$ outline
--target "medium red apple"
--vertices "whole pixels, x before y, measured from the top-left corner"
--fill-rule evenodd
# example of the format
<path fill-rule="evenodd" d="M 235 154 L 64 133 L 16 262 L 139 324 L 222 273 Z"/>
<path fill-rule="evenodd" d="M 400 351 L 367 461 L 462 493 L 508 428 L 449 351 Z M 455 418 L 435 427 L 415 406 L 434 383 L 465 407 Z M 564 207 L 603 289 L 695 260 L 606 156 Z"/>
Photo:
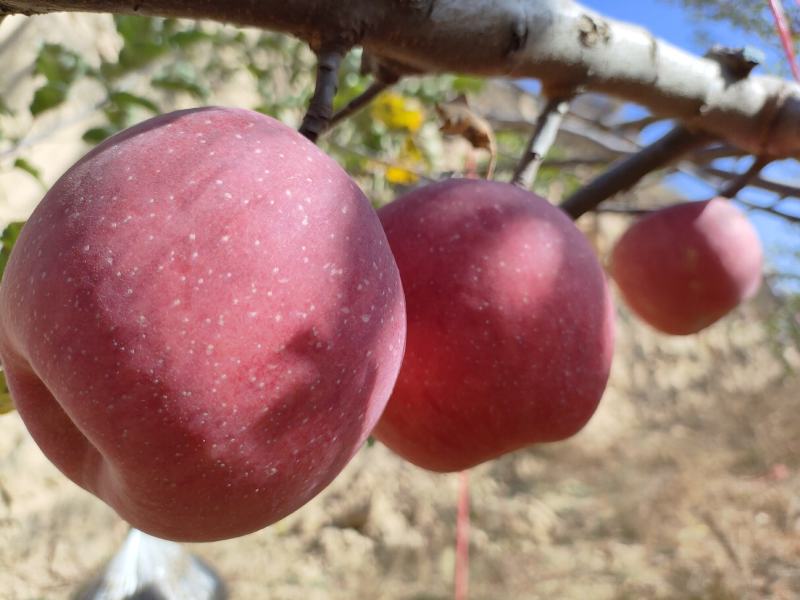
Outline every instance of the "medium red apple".
<path fill-rule="evenodd" d="M 415 190 L 378 211 L 401 274 L 406 297 L 408 328 L 406 353 L 396 387 L 374 436 L 413 464 L 435 471 L 458 471 L 528 445 L 565 439 L 580 430 L 594 413 L 606 385 L 613 349 L 613 310 L 602 268 L 587 240 L 564 213 L 536 195 L 507 184 L 475 180 L 449 180 Z"/>
<path fill-rule="evenodd" d="M 22 231 L 0 286 L 0 354 L 19 413 L 42 450 L 69 478 L 106 501 L 134 526 L 162 538 L 199 541 L 227 538 L 257 530 L 294 511 L 326 486 L 363 443 L 383 410 L 400 367 L 405 335 L 404 303 L 398 271 L 375 211 L 350 178 L 328 157 L 293 130 L 268 117 L 244 110 L 209 108 L 174 113 L 155 118 L 107 140 L 71 168 L 48 193 Z"/>
<path fill-rule="evenodd" d="M 682 335 L 695 333 L 710 325 L 757 292 L 761 279 L 763 254 L 757 233 L 746 217 L 727 200 L 720 198 L 707 201 L 683 203 L 655 211 L 634 223 L 617 242 L 611 256 L 610 271 L 629 307 L 646 322 L 656 329 L 669 334 Z"/>

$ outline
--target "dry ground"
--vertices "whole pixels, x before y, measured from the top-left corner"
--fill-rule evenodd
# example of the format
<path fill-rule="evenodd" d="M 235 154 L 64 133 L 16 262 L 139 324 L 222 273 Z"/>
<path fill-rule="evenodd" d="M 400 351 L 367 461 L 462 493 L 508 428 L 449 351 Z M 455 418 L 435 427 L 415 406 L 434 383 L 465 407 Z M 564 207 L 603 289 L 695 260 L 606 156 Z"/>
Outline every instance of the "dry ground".
<path fill-rule="evenodd" d="M 699 337 L 680 339 L 654 335 L 622 313 L 619 350 L 609 392 L 593 422 L 573 441 L 518 452 L 472 471 L 471 600 L 605 599 L 723 600 L 800 598 L 800 456 L 797 377 L 786 377 L 768 348 L 753 307 Z M 259 533 L 234 540 L 193 547 L 229 580 L 234 599 L 316 600 L 339 599 L 435 600 L 451 598 L 456 477 L 430 474 L 406 464 L 378 445 L 364 449 L 327 491 L 288 519 Z M 45 461 L 14 414 L 0 418 L 0 598 L 11 600 L 63 599 L 104 562 L 125 535 L 125 525 L 105 506 L 70 483 Z"/>

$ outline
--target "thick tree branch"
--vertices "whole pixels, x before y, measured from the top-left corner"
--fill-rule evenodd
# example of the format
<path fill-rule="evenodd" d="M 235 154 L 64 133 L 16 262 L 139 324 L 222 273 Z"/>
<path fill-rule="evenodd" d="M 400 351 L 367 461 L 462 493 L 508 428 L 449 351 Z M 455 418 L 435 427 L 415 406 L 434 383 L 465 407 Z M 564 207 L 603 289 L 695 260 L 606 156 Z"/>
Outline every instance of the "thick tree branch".
<path fill-rule="evenodd" d="M 606 93 L 647 106 L 655 115 L 677 119 L 687 128 L 708 133 L 753 154 L 800 158 L 800 85 L 769 76 L 737 77 L 720 62 L 692 55 L 654 37 L 643 28 L 611 20 L 571 0 L 442 0 L 432 1 L 362 0 L 258 0 L 231 0 L 224 2 L 181 0 L 0 0 L 0 12 L 33 14 L 58 11 L 92 11 L 210 19 L 291 33 L 316 46 L 332 32 L 364 47 L 373 57 L 413 73 L 460 72 L 483 76 L 535 77 L 551 88 L 568 89 L 573 87 Z"/>
<path fill-rule="evenodd" d="M 639 152 L 621 160 L 594 180 L 576 192 L 561 204 L 561 208 L 574 219 L 593 209 L 602 202 L 620 192 L 630 188 L 649 173 L 663 167 L 701 145 L 707 144 L 711 139 L 705 134 L 691 132 L 681 127 L 676 127 L 662 138 Z"/>
<path fill-rule="evenodd" d="M 547 101 L 538 118 L 535 127 L 522 158 L 517 166 L 512 178 L 512 183 L 525 189 L 530 189 L 535 181 L 537 174 L 545 156 L 555 141 L 558 131 L 569 108 L 569 97 L 555 97 Z"/>

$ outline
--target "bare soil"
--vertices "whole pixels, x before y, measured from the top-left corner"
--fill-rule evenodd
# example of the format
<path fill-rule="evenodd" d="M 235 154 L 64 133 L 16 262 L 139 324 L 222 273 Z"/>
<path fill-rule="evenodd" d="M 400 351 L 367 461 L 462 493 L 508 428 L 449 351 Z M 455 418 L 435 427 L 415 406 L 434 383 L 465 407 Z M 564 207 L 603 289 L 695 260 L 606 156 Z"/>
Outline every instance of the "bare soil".
<path fill-rule="evenodd" d="M 797 378 L 787 374 L 770 347 L 756 306 L 752 306 L 692 339 L 656 335 L 621 312 L 618 351 L 611 386 L 595 418 L 581 434 L 567 442 L 531 448 L 475 468 L 471 473 L 472 513 L 470 599 L 719 600 L 800 598 L 800 447 Z M 452 597 L 457 476 L 428 473 L 408 465 L 378 444 L 364 449 L 327 491 L 289 518 L 254 535 L 191 548 L 224 574 L 234 599 L 318 600 L 339 599 L 443 600 Z M 127 526 L 105 505 L 69 482 L 45 460 L 14 413 L 0 418 L 0 596 L 9 600 L 64 599 L 102 566 L 124 537 Z"/>

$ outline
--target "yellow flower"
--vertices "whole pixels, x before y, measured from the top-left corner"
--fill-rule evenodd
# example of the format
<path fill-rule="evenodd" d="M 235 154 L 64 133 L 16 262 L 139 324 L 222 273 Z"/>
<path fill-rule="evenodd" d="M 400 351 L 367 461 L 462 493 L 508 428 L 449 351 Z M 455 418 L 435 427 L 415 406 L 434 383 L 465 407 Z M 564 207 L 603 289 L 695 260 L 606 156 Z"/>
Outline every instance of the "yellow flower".
<path fill-rule="evenodd" d="M 420 178 L 414 173 L 401 167 L 394 166 L 386 168 L 385 176 L 387 181 L 393 184 L 407 185 L 414 183 Z"/>
<path fill-rule="evenodd" d="M 396 93 L 390 92 L 380 95 L 373 104 L 371 112 L 373 118 L 383 123 L 391 129 L 406 131 L 412 133 L 417 132 L 424 122 L 424 115 L 421 105 L 416 99 L 408 98 Z"/>

